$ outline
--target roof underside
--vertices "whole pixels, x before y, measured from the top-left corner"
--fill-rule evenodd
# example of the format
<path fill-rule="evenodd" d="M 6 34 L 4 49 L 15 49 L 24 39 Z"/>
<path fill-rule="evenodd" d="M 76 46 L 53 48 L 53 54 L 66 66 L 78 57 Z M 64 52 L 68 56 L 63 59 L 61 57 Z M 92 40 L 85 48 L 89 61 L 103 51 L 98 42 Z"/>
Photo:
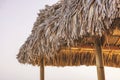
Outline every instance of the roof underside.
<path fill-rule="evenodd" d="M 17 58 L 20 63 L 27 63 L 39 66 L 41 61 L 41 56 L 45 55 L 45 65 L 52 66 L 69 66 L 90 65 L 95 65 L 95 54 L 93 37 L 98 36 L 100 37 L 102 44 L 103 53 L 104 57 L 104 63 L 106 66 L 119 67 L 120 67 L 120 16 L 120 1 L 118 0 L 68 0 L 63 0 L 52 6 L 46 6 L 46 9 L 40 11 L 38 15 L 37 21 L 35 23 L 31 34 L 28 38 L 26 42 L 23 44 L 18 55 L 17 54 Z"/>
<path fill-rule="evenodd" d="M 80 42 L 76 41 L 77 44 L 74 46 L 69 47 L 65 46 L 60 49 L 62 50 L 59 50 L 58 54 L 56 54 L 53 56 L 45 56 L 45 65 L 48 66 L 78 66 L 83 65 L 90 66 L 90 65 L 92 66 L 96 64 L 95 57 L 95 52 L 96 52 L 94 48 L 94 43 L 92 37 L 85 37 L 83 39 L 79 41 Z M 112 32 L 115 34 L 113 35 L 112 35 L 101 37 L 101 40 L 103 44 L 102 48 L 104 60 L 104 65 L 107 66 L 116 67 L 120 67 L 120 35 L 117 34 L 120 34 L 118 31 L 116 32 Z M 33 65 L 37 65 L 40 66 L 41 60 L 41 56 L 36 55 L 38 54 L 33 54 L 31 58 L 29 58 L 28 63 Z M 24 59 L 28 59 L 27 55 L 25 56 L 24 54 Z M 24 61 L 21 62 L 24 63 Z"/>

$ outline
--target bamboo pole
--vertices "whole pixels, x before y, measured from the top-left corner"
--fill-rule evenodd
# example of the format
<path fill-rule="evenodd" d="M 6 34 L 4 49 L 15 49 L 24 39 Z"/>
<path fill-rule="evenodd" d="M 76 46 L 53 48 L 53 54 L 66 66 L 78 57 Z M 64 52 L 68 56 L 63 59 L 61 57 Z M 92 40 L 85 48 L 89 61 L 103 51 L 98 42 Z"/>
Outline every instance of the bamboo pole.
<path fill-rule="evenodd" d="M 44 80 L 44 58 L 43 56 L 41 60 L 40 73 L 40 80 Z"/>
<path fill-rule="evenodd" d="M 105 80 L 104 67 L 103 61 L 103 57 L 101 45 L 101 41 L 99 37 L 97 37 L 96 39 L 95 37 L 95 42 L 96 56 L 96 62 L 97 70 L 98 80 Z"/>

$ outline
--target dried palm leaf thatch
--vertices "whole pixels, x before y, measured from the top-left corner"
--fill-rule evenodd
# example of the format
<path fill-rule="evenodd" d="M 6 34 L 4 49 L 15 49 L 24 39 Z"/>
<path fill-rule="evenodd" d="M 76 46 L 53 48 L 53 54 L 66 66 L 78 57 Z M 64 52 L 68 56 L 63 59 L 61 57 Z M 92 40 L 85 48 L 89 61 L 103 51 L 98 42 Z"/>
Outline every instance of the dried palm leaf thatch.
<path fill-rule="evenodd" d="M 95 55 L 89 52 L 85 53 L 82 52 L 79 54 L 76 53 L 71 55 L 72 54 L 60 53 L 60 52 L 63 47 L 69 47 L 67 48 L 76 47 L 81 47 L 83 46 L 79 46 L 84 42 L 86 45 L 85 39 L 88 39 L 88 44 L 89 42 L 89 38 L 85 38 L 86 37 L 99 36 L 101 37 L 105 35 L 113 34 L 113 30 L 116 29 L 116 23 L 118 28 L 119 27 L 120 27 L 119 23 L 120 21 L 120 0 L 62 0 L 57 3 L 51 6 L 46 5 L 46 9 L 40 10 L 40 12 L 35 23 L 31 34 L 27 39 L 27 40 L 22 46 L 18 55 L 17 56 L 18 61 L 22 63 L 27 63 L 35 65 L 40 65 L 40 57 L 44 55 L 46 58 L 46 65 L 52 65 L 61 66 L 86 64 L 89 65 L 94 65 L 95 63 L 94 56 Z M 117 59 L 120 55 L 118 54 L 108 54 L 103 54 L 108 56 L 105 56 L 105 64 L 109 66 L 109 65 L 112 66 L 112 61 L 115 61 L 119 59 Z M 119 66 L 120 68 L 120 64 L 118 60 L 115 66 Z M 107 59 L 109 55 L 110 55 L 110 60 Z M 115 21 L 114 26 L 113 25 L 113 21 L 114 23 Z M 111 58 L 111 55 L 113 57 L 115 58 Z"/>

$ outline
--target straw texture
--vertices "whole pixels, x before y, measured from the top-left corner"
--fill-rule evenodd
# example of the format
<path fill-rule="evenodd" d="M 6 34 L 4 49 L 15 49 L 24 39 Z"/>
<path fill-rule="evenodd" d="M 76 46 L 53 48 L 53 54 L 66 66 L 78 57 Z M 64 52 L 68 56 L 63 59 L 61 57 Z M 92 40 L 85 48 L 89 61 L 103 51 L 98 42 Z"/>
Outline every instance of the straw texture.
<path fill-rule="evenodd" d="M 109 39 L 108 35 L 113 35 L 113 33 L 115 29 L 119 29 L 120 25 L 120 0 L 60 0 L 59 2 L 51 6 L 46 5 L 46 9 L 40 10 L 40 14 L 39 12 L 36 22 L 34 24 L 31 35 L 27 38 L 26 42 L 22 45 L 19 52 L 17 56 L 18 61 L 21 63 L 27 63 L 35 65 L 40 65 L 40 60 L 41 56 L 45 56 L 46 60 L 46 65 L 63 66 L 81 65 L 83 64 L 90 65 L 94 65 L 95 63 L 94 57 L 94 53 L 89 52 L 89 51 L 85 53 L 81 51 L 73 54 L 69 53 L 68 54 L 61 52 L 62 49 L 68 47 L 66 48 L 77 47 L 81 47 L 84 45 L 93 45 L 93 42 L 91 38 L 89 41 L 89 37 L 98 36 L 103 40 L 103 44 L 108 45 L 106 38 L 106 35 Z M 115 66 L 120 67 L 120 62 L 119 64 L 120 59 L 116 59 L 120 56 L 120 54 L 104 54 L 105 60 L 105 64 L 108 66 Z M 119 37 L 116 40 L 118 43 L 114 45 L 118 47 L 119 43 Z M 112 44 L 115 43 L 111 41 L 111 45 Z M 115 59 L 116 63 L 113 62 Z M 112 60 L 113 58 L 114 56 L 114 60 Z M 111 56 L 110 57 L 110 58 L 107 57 Z M 120 36 L 119 34 L 117 35 Z M 114 64 L 116 65 L 111 65 Z"/>

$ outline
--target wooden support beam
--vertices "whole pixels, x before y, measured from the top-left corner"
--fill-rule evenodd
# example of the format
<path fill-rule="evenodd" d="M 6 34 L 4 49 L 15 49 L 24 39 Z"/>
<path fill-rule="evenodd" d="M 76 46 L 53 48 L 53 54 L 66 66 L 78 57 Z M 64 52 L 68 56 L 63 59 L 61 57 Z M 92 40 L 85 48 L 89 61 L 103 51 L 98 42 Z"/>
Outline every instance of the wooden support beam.
<path fill-rule="evenodd" d="M 43 56 L 41 60 L 40 71 L 40 80 L 44 80 L 44 58 Z"/>
<path fill-rule="evenodd" d="M 61 48 L 60 53 L 68 53 L 68 54 L 72 52 L 73 54 L 76 53 L 84 53 L 89 52 L 93 53 L 97 50 L 93 47 L 95 47 L 95 44 L 94 46 L 84 45 L 85 46 L 77 47 L 73 47 L 69 48 L 67 47 Z M 120 47 L 116 46 L 104 46 L 106 47 L 102 47 L 102 52 L 105 53 L 113 53 L 117 54 L 120 53 Z"/>
<path fill-rule="evenodd" d="M 103 57 L 101 45 L 101 41 L 99 37 L 97 37 L 96 39 L 95 37 L 95 42 L 96 56 L 96 64 L 97 68 L 98 80 L 105 80 L 104 67 L 103 61 Z"/>
<path fill-rule="evenodd" d="M 86 45 L 84 45 L 80 47 L 79 46 L 75 47 L 70 47 L 72 48 L 65 47 L 61 48 L 61 51 L 72 50 L 79 50 L 83 49 L 86 50 L 84 49 L 89 50 L 93 50 L 94 52 L 95 48 L 94 50 L 94 46 Z M 118 46 L 114 46 L 108 45 L 110 46 L 104 46 L 102 49 L 102 51 L 109 51 L 113 50 L 116 51 L 120 51 L 120 47 Z"/>

